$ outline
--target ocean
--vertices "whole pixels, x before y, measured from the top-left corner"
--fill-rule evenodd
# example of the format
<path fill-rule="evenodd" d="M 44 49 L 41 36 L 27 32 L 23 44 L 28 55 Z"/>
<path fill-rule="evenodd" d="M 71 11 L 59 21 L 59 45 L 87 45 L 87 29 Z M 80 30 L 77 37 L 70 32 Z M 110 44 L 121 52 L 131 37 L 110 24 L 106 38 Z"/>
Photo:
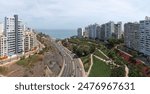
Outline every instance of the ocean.
<path fill-rule="evenodd" d="M 72 36 L 77 35 L 77 31 L 75 30 L 63 30 L 65 29 L 59 30 L 48 30 L 40 29 L 36 31 L 41 32 L 42 32 L 49 35 L 50 36 L 55 39 L 61 39 L 70 38 Z"/>

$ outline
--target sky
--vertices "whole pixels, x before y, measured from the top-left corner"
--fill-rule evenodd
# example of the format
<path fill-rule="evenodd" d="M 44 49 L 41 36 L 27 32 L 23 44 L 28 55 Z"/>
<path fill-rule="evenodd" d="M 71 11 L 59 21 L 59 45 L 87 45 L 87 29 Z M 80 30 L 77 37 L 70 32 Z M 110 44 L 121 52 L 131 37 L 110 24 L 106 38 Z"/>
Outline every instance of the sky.
<path fill-rule="evenodd" d="M 150 16 L 150 8 L 149 3 L 150 5 L 150 0 L 100 0 L 0 0 L 0 22 L 3 22 L 5 16 L 11 17 L 15 14 L 18 14 L 20 19 L 22 19 L 25 24 L 30 27 L 37 29 L 75 29 L 79 27 L 84 27 L 90 24 L 92 24 L 96 23 L 101 24 L 105 23 L 109 21 L 115 21 L 113 22 L 123 21 L 123 23 L 128 22 L 133 22 L 137 21 L 142 20 L 146 17 L 144 16 Z"/>

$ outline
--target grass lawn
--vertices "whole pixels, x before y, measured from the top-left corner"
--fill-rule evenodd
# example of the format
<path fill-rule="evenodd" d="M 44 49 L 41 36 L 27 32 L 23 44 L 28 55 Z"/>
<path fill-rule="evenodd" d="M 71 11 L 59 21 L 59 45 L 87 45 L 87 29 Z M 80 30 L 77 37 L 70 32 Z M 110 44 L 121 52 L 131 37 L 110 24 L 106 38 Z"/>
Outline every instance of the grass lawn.
<path fill-rule="evenodd" d="M 97 50 L 99 49 L 96 49 L 94 53 L 94 55 L 96 55 L 100 57 L 105 60 L 107 60 L 107 57 L 102 54 L 102 53 Z"/>
<path fill-rule="evenodd" d="M 93 58 L 93 64 L 89 77 L 110 77 L 111 73 L 111 69 L 110 69 L 109 65 L 108 65 L 104 62 L 103 62 L 98 59 L 94 57 Z"/>
<path fill-rule="evenodd" d="M 84 67 L 85 71 L 87 72 L 90 66 L 90 55 L 87 56 L 83 57 L 81 57 L 81 61 L 82 60 Z"/>

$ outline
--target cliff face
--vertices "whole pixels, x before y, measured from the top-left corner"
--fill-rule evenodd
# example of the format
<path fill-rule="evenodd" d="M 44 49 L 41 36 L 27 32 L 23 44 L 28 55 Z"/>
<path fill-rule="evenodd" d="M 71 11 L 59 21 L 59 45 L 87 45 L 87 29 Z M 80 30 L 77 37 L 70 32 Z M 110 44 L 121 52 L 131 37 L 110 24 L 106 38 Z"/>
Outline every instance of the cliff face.
<path fill-rule="evenodd" d="M 41 43 L 44 44 L 45 48 L 43 49 L 42 54 L 44 54 L 43 63 L 44 61 L 45 69 L 45 76 L 54 77 L 58 76 L 59 73 L 62 67 L 62 63 L 63 59 L 59 51 L 55 45 L 54 41 L 55 43 L 55 41 L 53 40 L 48 36 L 43 35 L 45 36 L 41 36 L 39 37 L 38 35 L 38 38 Z"/>

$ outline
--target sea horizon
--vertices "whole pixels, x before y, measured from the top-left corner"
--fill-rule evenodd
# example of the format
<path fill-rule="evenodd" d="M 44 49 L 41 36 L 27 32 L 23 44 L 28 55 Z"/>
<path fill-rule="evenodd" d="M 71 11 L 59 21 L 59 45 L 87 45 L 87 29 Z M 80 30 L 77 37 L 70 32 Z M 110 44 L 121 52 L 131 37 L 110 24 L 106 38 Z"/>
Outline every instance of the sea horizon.
<path fill-rule="evenodd" d="M 55 39 L 62 39 L 69 38 L 73 36 L 77 35 L 77 31 L 74 29 L 37 29 L 38 32 L 42 32 L 46 34 Z"/>

